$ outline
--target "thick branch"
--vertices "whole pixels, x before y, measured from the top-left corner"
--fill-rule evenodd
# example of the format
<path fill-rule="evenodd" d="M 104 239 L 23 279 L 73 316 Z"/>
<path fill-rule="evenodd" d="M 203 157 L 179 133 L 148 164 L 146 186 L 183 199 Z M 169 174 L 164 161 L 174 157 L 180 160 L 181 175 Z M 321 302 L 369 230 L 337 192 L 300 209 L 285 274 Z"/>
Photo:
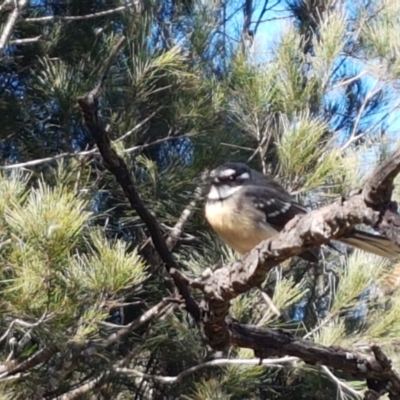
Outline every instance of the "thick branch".
<path fill-rule="evenodd" d="M 370 381 L 377 381 L 382 383 L 386 391 L 390 393 L 390 399 L 397 399 L 400 394 L 400 377 L 392 368 L 390 362 L 378 346 L 372 346 L 371 348 L 376 358 L 368 358 L 360 354 L 341 348 L 332 346 L 328 347 L 324 346 L 302 339 L 297 338 L 285 331 L 278 329 L 268 329 L 247 325 L 241 325 L 233 322 L 229 327 L 231 335 L 232 344 L 242 347 L 254 349 L 255 355 L 261 358 L 268 357 L 275 355 L 286 355 L 300 358 L 307 363 L 315 365 L 326 365 L 330 367 L 350 374 L 356 378 L 363 379 Z"/>
<path fill-rule="evenodd" d="M 106 168 L 113 174 L 123 190 L 132 207 L 143 221 L 146 225 L 149 231 L 154 245 L 165 265 L 168 272 L 174 269 L 180 270 L 167 246 L 157 220 L 149 210 L 147 209 L 134 185 L 128 168 L 125 162 L 111 146 L 111 142 L 104 127 L 97 119 L 97 99 L 90 94 L 79 99 L 79 104 L 83 112 L 86 126 L 92 135 L 103 158 Z M 173 279 L 180 293 L 186 302 L 186 306 L 191 315 L 198 321 L 199 316 L 199 311 L 197 305 L 191 296 L 187 286 L 177 279 Z"/>
<path fill-rule="evenodd" d="M 393 181 L 400 172 L 400 148 L 384 163 L 376 169 L 365 185 L 363 191 L 363 195 L 366 202 L 373 205 L 378 205 L 390 202 L 393 189 Z"/>

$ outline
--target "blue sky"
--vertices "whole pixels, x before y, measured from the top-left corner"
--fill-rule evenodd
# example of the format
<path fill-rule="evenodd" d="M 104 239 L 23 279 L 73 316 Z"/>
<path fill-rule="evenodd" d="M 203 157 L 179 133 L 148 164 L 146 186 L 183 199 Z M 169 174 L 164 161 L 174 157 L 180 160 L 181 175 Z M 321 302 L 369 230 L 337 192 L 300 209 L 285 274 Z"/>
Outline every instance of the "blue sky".
<path fill-rule="evenodd" d="M 282 34 L 287 26 L 293 24 L 293 20 L 287 10 L 287 5 L 285 1 L 270 2 L 273 7 L 263 15 L 263 22 L 259 24 L 252 51 L 252 55 L 255 61 L 259 64 L 272 58 L 274 50 L 279 42 Z M 384 117 L 386 112 L 391 111 L 389 115 L 385 117 L 385 125 L 387 129 L 387 140 L 395 144 L 399 140 L 400 118 L 400 110 L 394 108 L 398 102 L 399 95 L 396 90 L 389 90 L 388 95 L 389 101 L 386 107 L 382 107 L 382 111 L 370 117 L 361 119 L 360 125 L 367 129 L 373 127 L 379 133 L 380 120 Z M 365 66 L 362 61 L 347 58 L 342 67 L 355 75 L 360 72 L 365 71 Z M 236 37 L 240 33 L 243 20 L 243 12 L 238 12 L 232 21 L 229 32 L 230 36 Z M 372 74 L 366 74 L 361 79 L 366 89 L 373 89 L 377 83 L 377 79 Z M 257 21 L 262 10 L 264 2 L 263 0 L 256 0 L 253 20 Z M 334 97 L 340 101 L 343 91 L 338 91 L 335 93 L 330 92 L 326 99 L 327 102 Z M 231 3 L 228 14 L 234 10 L 243 3 L 243 0 L 239 0 Z M 376 149 L 372 148 L 367 155 L 368 165 L 376 156 Z M 357 11 L 350 2 L 349 5 L 349 12 L 354 16 Z M 253 22 L 251 29 L 254 29 L 255 25 Z"/>
<path fill-rule="evenodd" d="M 259 24 L 252 49 L 252 56 L 257 63 L 261 63 L 270 60 L 273 56 L 274 51 L 286 26 L 293 24 L 287 4 L 285 0 L 270 0 L 268 6 L 268 11 L 265 12 L 262 18 L 263 22 Z M 238 37 L 243 23 L 243 11 L 236 12 L 244 4 L 244 0 L 231 0 L 228 2 L 227 15 L 235 14 L 227 28 L 227 32 L 230 37 Z M 397 140 L 400 126 L 400 111 L 395 109 L 387 119 L 388 130 L 393 141 Z M 343 68 L 350 70 L 362 71 L 364 68 L 360 61 L 348 60 L 344 63 Z M 261 12 L 266 0 L 254 0 L 253 3 L 255 7 L 253 14 L 253 21 L 258 21 Z M 384 109 L 381 114 L 377 114 L 367 120 L 365 118 L 362 122 L 365 126 L 370 127 L 377 123 L 384 114 Z M 371 88 L 376 84 L 376 79 L 370 75 L 366 75 L 361 78 L 365 86 Z M 354 16 L 357 10 L 353 2 L 348 2 L 348 11 Z M 332 98 L 340 98 L 342 92 L 338 91 L 337 93 L 330 93 L 325 100 L 328 101 Z M 398 97 L 397 92 L 392 101 L 388 104 L 387 109 L 393 108 Z M 43 0 L 30 0 L 30 5 L 37 6 L 43 4 Z M 254 30 L 257 24 L 253 23 L 249 29 Z"/>

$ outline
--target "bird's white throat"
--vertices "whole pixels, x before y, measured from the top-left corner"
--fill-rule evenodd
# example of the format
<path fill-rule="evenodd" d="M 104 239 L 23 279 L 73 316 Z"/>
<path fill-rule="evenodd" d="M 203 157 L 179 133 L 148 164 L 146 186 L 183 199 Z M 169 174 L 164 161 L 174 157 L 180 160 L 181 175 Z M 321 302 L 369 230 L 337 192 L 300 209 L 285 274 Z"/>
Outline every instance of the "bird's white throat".
<path fill-rule="evenodd" d="M 217 186 L 213 185 L 210 190 L 208 194 L 208 199 L 213 200 L 222 200 L 226 199 L 236 193 L 242 189 L 242 186 L 237 186 L 231 187 L 227 185 Z"/>

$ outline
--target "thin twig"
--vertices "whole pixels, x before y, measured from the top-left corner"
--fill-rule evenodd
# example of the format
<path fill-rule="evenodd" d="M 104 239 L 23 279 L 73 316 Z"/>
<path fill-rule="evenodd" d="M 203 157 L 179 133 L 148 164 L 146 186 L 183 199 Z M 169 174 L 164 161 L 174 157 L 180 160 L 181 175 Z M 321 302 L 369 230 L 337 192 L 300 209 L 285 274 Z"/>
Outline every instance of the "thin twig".
<path fill-rule="evenodd" d="M 279 317 L 281 316 L 281 312 L 279 310 L 275 305 L 272 299 L 263 291 L 261 291 L 261 294 L 264 300 L 272 311 L 277 317 Z"/>
<path fill-rule="evenodd" d="M 202 363 L 183 371 L 176 376 L 160 376 L 143 373 L 134 369 L 124 368 L 114 368 L 114 371 L 123 374 L 136 376 L 166 384 L 173 384 L 178 382 L 188 375 L 195 373 L 205 368 L 211 367 L 224 366 L 226 365 L 231 366 L 258 366 L 260 365 L 274 367 L 281 367 L 282 365 L 299 361 L 299 358 L 295 357 L 284 357 L 280 358 L 259 360 L 258 358 L 254 359 L 218 359 Z"/>
<path fill-rule="evenodd" d="M 15 374 L 20 372 L 24 372 L 31 369 L 36 366 L 48 360 L 57 350 L 57 346 L 53 345 L 50 345 L 46 347 L 39 350 L 27 359 L 20 362 L 16 362 L 10 361 L 6 364 L 0 365 L 0 380 L 4 379 L 4 378 Z"/>
<path fill-rule="evenodd" d="M 96 153 L 96 149 L 91 149 L 93 150 L 79 152 L 75 153 L 63 153 L 53 156 L 19 163 L 0 166 L 0 170 L 8 170 L 20 168 L 24 168 L 31 167 L 45 163 L 50 162 L 52 162 L 62 158 L 75 157 L 81 157 Z"/>
<path fill-rule="evenodd" d="M 349 138 L 345 144 L 341 147 L 341 151 L 343 151 L 347 149 L 351 144 L 358 140 L 366 134 L 367 133 L 363 132 L 357 135 L 357 131 L 364 111 L 367 106 L 372 98 L 383 89 L 379 86 L 377 89 L 369 91 L 364 100 L 357 115 L 352 131 Z"/>
<path fill-rule="evenodd" d="M 114 143 L 117 143 L 124 140 L 125 139 L 133 133 L 137 131 L 139 129 L 152 118 L 162 109 L 162 106 L 160 106 L 160 107 L 148 116 L 143 120 L 137 124 L 131 129 L 123 135 L 114 141 Z"/>
<path fill-rule="evenodd" d="M 60 396 L 54 397 L 53 400 L 71 400 L 75 399 L 97 387 L 98 385 L 102 383 L 104 379 L 108 377 L 110 375 L 110 371 L 106 371 L 91 379 L 85 383 L 80 386 L 79 386 Z"/>
<path fill-rule="evenodd" d="M 303 337 L 303 339 L 307 339 L 308 338 L 317 332 L 329 323 L 333 318 L 337 316 L 337 313 L 332 313 L 323 319 L 318 325 L 308 332 Z"/>
<path fill-rule="evenodd" d="M 116 60 L 120 51 L 122 47 L 126 41 L 126 37 L 121 35 L 111 49 L 108 57 L 102 65 L 99 73 L 99 77 L 97 85 L 91 90 L 90 94 L 95 98 L 99 95 L 102 89 L 108 73 L 111 67 Z"/>
<path fill-rule="evenodd" d="M 130 153 L 147 148 L 151 146 L 153 146 L 158 145 L 171 140 L 175 140 L 187 138 L 190 136 L 186 135 L 181 135 L 179 136 L 168 136 L 154 141 L 150 143 L 131 147 L 123 150 L 124 153 Z"/>
<path fill-rule="evenodd" d="M 326 374 L 339 388 L 343 388 L 344 390 L 358 398 L 362 398 L 363 396 L 362 394 L 354 389 L 338 378 L 330 371 L 328 367 L 324 366 L 321 367 Z"/>
<path fill-rule="evenodd" d="M 4 26 L 3 31 L 0 36 L 0 57 L 1 57 L 7 45 L 17 21 L 22 11 L 26 6 L 29 0 L 19 0 L 21 1 L 14 0 L 14 7 L 10 13 Z"/>
<path fill-rule="evenodd" d="M 249 151 L 253 152 L 255 150 L 252 148 L 246 147 L 232 144 L 228 143 L 225 143 L 221 142 L 220 145 L 223 146 L 229 147 L 241 150 Z"/>
<path fill-rule="evenodd" d="M 194 197 L 183 211 L 180 217 L 175 225 L 172 229 L 166 241 L 168 247 L 171 251 L 173 249 L 183 233 L 185 226 L 201 198 L 203 197 L 204 193 L 204 186 L 197 186 L 194 192 Z"/>
<path fill-rule="evenodd" d="M 60 21 L 77 21 L 88 20 L 92 19 L 99 18 L 121 12 L 129 8 L 139 5 L 139 2 L 130 2 L 126 4 L 109 10 L 102 11 L 95 13 L 78 16 L 57 16 L 53 15 L 41 17 L 26 18 L 24 22 L 37 22 Z"/>
<path fill-rule="evenodd" d="M 46 310 L 37 322 L 31 323 L 24 321 L 20 319 L 14 319 L 10 324 L 6 331 L 0 338 L 0 343 L 2 343 L 8 336 L 14 327 L 15 325 L 19 325 L 23 327 L 32 329 L 37 327 L 44 322 L 50 320 L 52 317 L 52 315 L 49 315 Z"/>
<path fill-rule="evenodd" d="M 279 20 L 293 19 L 293 17 L 292 15 L 288 15 L 286 16 L 278 17 L 274 17 L 268 18 L 261 20 L 256 21 L 258 22 L 262 23 L 269 22 Z M 252 21 L 253 24 L 255 21 Z"/>
<path fill-rule="evenodd" d="M 31 167 L 58 160 L 59 159 L 65 158 L 84 157 L 90 155 L 100 155 L 96 148 L 89 150 L 73 153 L 66 152 L 53 156 L 19 163 L 0 166 L 0 170 L 9 170 L 14 169 Z M 175 139 L 180 139 L 188 136 L 185 135 L 175 137 L 171 136 L 165 138 L 159 139 L 153 142 L 131 147 L 126 149 L 121 150 L 124 153 L 129 154 L 143 150 L 150 147 L 158 145 L 167 141 Z M 112 143 L 114 143 L 120 140 L 118 139 Z"/>
<path fill-rule="evenodd" d="M 263 20 L 264 19 L 262 19 L 265 13 L 266 12 L 273 9 L 280 2 L 279 0 L 269 7 L 268 8 L 269 0 L 264 0 L 264 3 L 262 11 L 261 11 L 257 21 L 253 21 L 250 23 L 255 23 L 254 34 L 255 36 L 257 32 L 260 24 L 264 22 L 267 22 L 278 19 L 284 19 L 289 18 L 292 16 L 280 17 L 275 17 Z"/>
<path fill-rule="evenodd" d="M 105 344 L 106 347 L 110 346 L 113 343 L 120 341 L 136 328 L 149 321 L 153 318 L 161 315 L 172 302 L 176 302 L 176 299 L 171 299 L 165 298 L 157 304 L 141 315 L 141 317 L 124 326 L 118 330 L 118 332 L 111 334 L 106 341 Z"/>
<path fill-rule="evenodd" d="M 41 36 L 41 35 L 38 36 L 30 38 L 16 39 L 9 41 L 9 45 L 23 45 L 27 44 L 36 43 L 40 40 Z"/>
<path fill-rule="evenodd" d="M 341 87 L 346 86 L 352 83 L 353 82 L 358 80 L 363 76 L 367 74 L 367 71 L 363 71 L 357 75 L 350 78 L 346 80 L 343 80 L 336 84 L 330 88 L 329 87 L 329 91 L 333 91 Z"/>

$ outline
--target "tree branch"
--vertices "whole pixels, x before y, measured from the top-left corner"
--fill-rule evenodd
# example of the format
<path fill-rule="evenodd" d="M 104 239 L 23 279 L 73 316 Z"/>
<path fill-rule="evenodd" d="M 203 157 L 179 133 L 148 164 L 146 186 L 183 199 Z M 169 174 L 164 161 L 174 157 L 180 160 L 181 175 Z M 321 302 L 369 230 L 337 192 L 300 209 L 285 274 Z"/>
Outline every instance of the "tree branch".
<path fill-rule="evenodd" d="M 151 236 L 153 243 L 167 270 L 170 274 L 174 270 L 180 269 L 167 245 L 157 220 L 151 212 L 146 207 L 137 190 L 134 185 L 131 175 L 125 162 L 112 147 L 111 141 L 105 128 L 99 119 L 98 114 L 98 102 L 103 82 L 108 70 L 118 54 L 118 50 L 122 43 L 119 41 L 111 52 L 109 57 L 106 61 L 98 84 L 94 89 L 78 99 L 78 102 L 82 111 L 86 127 L 91 134 L 103 159 L 105 166 L 114 176 L 122 188 L 133 209 L 134 209 L 145 224 Z M 188 311 L 193 317 L 198 322 L 200 315 L 199 307 L 192 297 L 186 284 L 177 278 L 173 276 L 175 284 L 180 294 L 184 300 Z"/>
<path fill-rule="evenodd" d="M 0 57 L 1 57 L 6 47 L 11 36 L 13 30 L 17 21 L 20 16 L 22 10 L 27 4 L 28 0 L 20 0 L 18 3 L 18 0 L 14 0 L 13 4 L 12 6 L 12 2 L 6 2 L 8 7 L 10 7 L 10 13 L 8 17 L 0 37 Z"/>
<path fill-rule="evenodd" d="M 204 299 L 202 306 L 205 311 L 204 326 L 206 335 L 214 349 L 223 349 L 229 342 L 229 334 L 225 320 L 228 313 L 231 300 L 254 287 L 258 287 L 265 279 L 269 271 L 275 266 L 289 258 L 299 254 L 307 248 L 321 245 L 351 232 L 355 225 L 363 223 L 372 226 L 379 224 L 379 213 L 366 206 L 361 196 L 357 195 L 346 201 L 335 203 L 320 209 L 311 212 L 302 217 L 294 219 L 288 223 L 284 230 L 269 240 L 262 242 L 242 259 L 227 265 L 215 271 L 204 283 Z"/>
<path fill-rule="evenodd" d="M 129 2 L 128 4 L 111 9 L 102 11 L 95 13 L 83 15 L 73 16 L 56 16 L 54 15 L 39 17 L 26 18 L 25 21 L 28 22 L 45 22 L 57 20 L 64 21 L 77 21 L 88 20 L 92 19 L 99 18 L 121 12 L 125 10 L 139 5 L 139 2 Z"/>
<path fill-rule="evenodd" d="M 106 379 L 110 376 L 110 371 L 106 371 L 87 381 L 83 384 L 71 390 L 66 393 L 59 396 L 53 398 L 52 400 L 72 400 L 77 398 L 83 395 L 92 390 L 101 384 Z"/>
<path fill-rule="evenodd" d="M 13 360 L 6 362 L 0 366 L 0 380 L 12 375 L 30 370 L 39 364 L 43 363 L 50 359 L 58 350 L 58 347 L 55 345 L 50 345 L 46 347 L 39 350 L 31 356 L 23 361 Z"/>
<path fill-rule="evenodd" d="M 360 398 L 362 397 L 361 393 L 357 391 L 347 384 L 338 378 L 330 371 L 328 367 L 322 365 L 322 369 L 329 378 L 338 388 L 338 390 L 342 390 L 342 389 L 348 392 L 354 396 L 356 398 Z"/>
<path fill-rule="evenodd" d="M 119 326 L 119 330 L 115 333 L 111 334 L 107 339 L 105 343 L 105 348 L 116 342 L 120 341 L 128 335 L 135 329 L 136 329 L 143 324 L 149 321 L 153 318 L 160 315 L 171 303 L 176 302 L 175 299 L 171 299 L 165 298 L 157 304 L 142 314 L 141 317 L 125 326 Z"/>
<path fill-rule="evenodd" d="M 385 205 L 391 201 L 391 197 L 394 186 L 393 181 L 400 172 L 400 150 L 398 150 L 382 164 L 378 167 L 368 180 L 364 186 L 363 193 L 364 199 L 368 204 L 378 206 L 382 204 Z"/>
<path fill-rule="evenodd" d="M 349 350 L 333 346 L 327 347 L 302 339 L 294 337 L 291 333 L 278 329 L 272 329 L 260 328 L 248 325 L 242 325 L 235 323 L 230 323 L 229 327 L 231 335 L 232 343 L 238 346 L 253 349 L 256 356 L 261 358 L 275 356 L 279 356 L 283 354 L 300 358 L 307 363 L 314 365 L 325 365 L 335 369 L 348 373 L 357 378 L 381 383 L 385 392 L 389 393 L 392 400 L 400 398 L 400 377 L 393 369 L 390 362 L 378 345 L 370 346 L 376 358 L 368 358 L 365 356 Z"/>
<path fill-rule="evenodd" d="M 10 45 L 23 45 L 27 44 L 36 43 L 41 39 L 41 35 L 38 36 L 30 38 L 26 38 L 14 39 L 9 42 Z"/>
<path fill-rule="evenodd" d="M 168 237 L 166 242 L 169 249 L 173 249 L 179 240 L 183 233 L 185 226 L 197 205 L 197 204 L 203 196 L 204 192 L 204 186 L 199 185 L 194 192 L 194 197 L 183 211 L 180 217 L 175 225 L 171 231 Z"/>
<path fill-rule="evenodd" d="M 285 364 L 301 361 L 295 357 L 283 357 L 276 359 L 267 359 L 263 360 L 255 359 L 218 359 L 205 362 L 186 369 L 175 376 L 163 376 L 147 374 L 137 370 L 129 368 L 121 368 L 117 367 L 113 370 L 123 374 L 141 377 L 144 379 L 151 380 L 166 384 L 172 384 L 177 383 L 187 376 L 209 367 L 225 366 L 261 366 L 259 365 L 274 367 L 280 367 Z"/>

